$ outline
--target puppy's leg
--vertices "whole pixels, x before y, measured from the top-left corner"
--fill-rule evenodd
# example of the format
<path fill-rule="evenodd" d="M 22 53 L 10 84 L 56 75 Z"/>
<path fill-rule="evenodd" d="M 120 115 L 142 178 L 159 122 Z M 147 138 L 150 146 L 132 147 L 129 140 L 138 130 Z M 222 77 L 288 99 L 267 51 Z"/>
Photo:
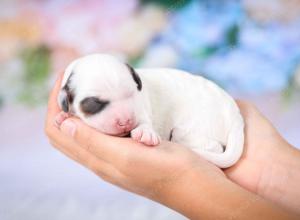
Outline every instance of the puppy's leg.
<path fill-rule="evenodd" d="M 203 138 L 203 137 L 196 140 L 196 138 L 195 136 L 195 140 L 191 141 L 186 145 L 196 152 L 200 153 L 201 155 L 201 151 L 206 151 L 216 153 L 223 153 L 224 151 L 223 146 L 217 141 L 207 138 Z"/>
<path fill-rule="evenodd" d="M 132 139 L 133 139 L 146 145 L 153 146 L 157 145 L 161 142 L 160 137 L 154 130 L 151 125 L 146 124 L 142 124 L 140 125 L 131 131 L 131 135 Z"/>
<path fill-rule="evenodd" d="M 207 152 L 208 151 L 216 153 L 222 153 L 224 152 L 224 148 L 218 141 L 210 139 L 207 139 L 205 146 L 204 144 L 204 148 Z"/>
<path fill-rule="evenodd" d="M 152 118 L 151 113 L 151 105 L 149 99 L 146 94 L 147 94 L 145 90 L 143 92 L 145 93 L 140 100 L 140 101 L 141 102 L 136 104 L 136 115 L 138 116 L 137 120 L 138 122 L 138 126 L 134 129 L 131 132 L 131 138 L 146 145 L 153 146 L 160 144 L 161 140 L 160 136 L 158 134 L 153 128 Z"/>
<path fill-rule="evenodd" d="M 173 141 L 184 145 L 190 148 L 196 152 L 200 154 L 202 153 L 200 152 L 206 151 L 216 153 L 222 153 L 224 152 L 224 148 L 221 143 L 211 138 L 208 138 L 204 136 L 191 134 L 188 134 L 178 138 L 178 137 L 175 136 L 173 140 Z"/>

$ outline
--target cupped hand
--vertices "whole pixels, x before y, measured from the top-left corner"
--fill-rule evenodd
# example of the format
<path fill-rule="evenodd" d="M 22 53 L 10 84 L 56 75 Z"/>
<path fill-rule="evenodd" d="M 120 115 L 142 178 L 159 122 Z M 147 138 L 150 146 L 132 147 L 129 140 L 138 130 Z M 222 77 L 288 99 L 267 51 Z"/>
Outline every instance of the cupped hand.
<path fill-rule="evenodd" d="M 132 192 L 141 195 L 168 206 L 193 219 L 203 218 L 210 219 L 237 216 L 244 216 L 240 219 L 247 219 L 246 217 L 258 216 L 262 217 L 262 212 L 267 216 L 278 216 L 282 212 L 269 203 L 239 187 L 235 183 L 267 199 L 271 199 L 276 202 L 276 198 L 271 198 L 274 194 L 272 189 L 267 195 L 265 190 L 272 176 L 268 171 L 274 168 L 274 162 L 290 147 L 271 124 L 251 105 L 244 102 L 238 102 L 242 114 L 245 120 L 245 148 L 241 159 L 233 166 L 223 171 L 205 160 L 188 148 L 171 142 L 163 142 L 155 147 L 146 146 L 129 138 L 122 138 L 105 135 L 86 125 L 77 118 L 63 114 L 57 104 L 57 97 L 60 87 L 62 75 L 57 81 L 49 99 L 48 109 L 45 130 L 51 144 L 66 155 L 89 169 L 106 181 Z M 278 204 L 293 211 L 297 210 L 298 196 L 294 193 L 289 193 L 293 198 L 287 198 Z M 298 155 L 294 160 L 294 171 L 297 170 Z M 236 204 L 246 203 L 241 209 L 236 209 Z M 248 212 L 243 211 L 246 206 Z M 296 186 L 298 181 L 295 181 Z"/>
<path fill-rule="evenodd" d="M 290 147 L 273 126 L 258 110 L 254 105 L 243 101 L 237 101 L 237 103 L 243 116 L 245 123 L 245 137 L 244 150 L 241 159 L 233 166 L 224 170 L 227 177 L 244 188 L 264 197 L 268 197 L 265 193 L 267 186 L 271 180 L 270 179 L 272 174 L 271 171 L 273 167 L 277 162 L 278 156 L 285 150 Z"/>
<path fill-rule="evenodd" d="M 177 185 L 193 170 L 197 169 L 203 176 L 203 182 L 209 176 L 216 180 L 216 177 L 225 178 L 224 173 L 218 168 L 201 158 L 196 154 L 187 148 L 170 142 L 162 142 L 158 147 L 148 147 L 129 138 L 122 138 L 105 135 L 86 125 L 77 118 L 71 117 L 66 119 L 62 117 L 61 111 L 57 104 L 56 98 L 59 90 L 61 78 L 59 78 L 50 96 L 46 124 L 45 129 L 51 143 L 59 150 L 71 158 L 89 169 L 105 180 L 129 191 L 142 195 L 157 201 L 161 201 L 161 194 L 171 190 Z"/>

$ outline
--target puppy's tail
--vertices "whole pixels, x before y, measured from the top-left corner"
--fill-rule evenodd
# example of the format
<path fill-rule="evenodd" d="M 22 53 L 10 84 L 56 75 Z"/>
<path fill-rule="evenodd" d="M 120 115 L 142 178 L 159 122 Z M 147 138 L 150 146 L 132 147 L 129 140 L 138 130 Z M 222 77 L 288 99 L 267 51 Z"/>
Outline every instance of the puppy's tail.
<path fill-rule="evenodd" d="M 244 124 L 242 116 L 235 121 L 229 133 L 227 141 L 227 145 L 225 151 L 222 153 L 215 153 L 207 151 L 201 150 L 201 152 L 197 150 L 199 154 L 209 161 L 221 168 L 227 168 L 233 165 L 238 161 L 241 156 L 243 152 L 244 140 Z"/>
<path fill-rule="evenodd" d="M 239 120 L 236 120 L 231 129 L 228 136 L 226 149 L 225 150 L 223 154 L 217 155 L 215 159 L 216 165 L 220 167 L 221 168 L 226 168 L 231 166 L 235 164 L 240 158 L 243 152 L 244 144 L 244 122 L 242 116 L 240 116 Z"/>

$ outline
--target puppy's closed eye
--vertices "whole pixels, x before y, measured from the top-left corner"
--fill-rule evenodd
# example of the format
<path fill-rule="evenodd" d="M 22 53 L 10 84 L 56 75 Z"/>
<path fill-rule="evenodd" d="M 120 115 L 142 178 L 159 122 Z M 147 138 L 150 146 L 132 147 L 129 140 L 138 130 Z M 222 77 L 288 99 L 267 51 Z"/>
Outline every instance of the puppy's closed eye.
<path fill-rule="evenodd" d="M 98 99 L 100 98 L 94 97 L 87 97 L 80 102 L 80 106 L 83 113 L 87 115 L 93 115 L 102 111 L 109 103 L 109 101 L 105 101 Z"/>

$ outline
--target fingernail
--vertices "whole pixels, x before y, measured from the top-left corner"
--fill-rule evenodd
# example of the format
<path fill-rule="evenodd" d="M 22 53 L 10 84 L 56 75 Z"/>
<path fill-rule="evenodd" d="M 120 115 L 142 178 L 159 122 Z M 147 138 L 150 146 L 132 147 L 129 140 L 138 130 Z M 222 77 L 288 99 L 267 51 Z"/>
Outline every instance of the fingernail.
<path fill-rule="evenodd" d="M 71 120 L 65 120 L 61 125 L 60 127 L 61 131 L 67 135 L 71 136 L 73 137 L 75 133 L 76 129 L 76 124 Z"/>
<path fill-rule="evenodd" d="M 65 118 L 63 118 L 61 113 L 60 113 L 56 115 L 54 119 L 54 125 L 59 128 L 62 123 L 64 119 Z"/>

